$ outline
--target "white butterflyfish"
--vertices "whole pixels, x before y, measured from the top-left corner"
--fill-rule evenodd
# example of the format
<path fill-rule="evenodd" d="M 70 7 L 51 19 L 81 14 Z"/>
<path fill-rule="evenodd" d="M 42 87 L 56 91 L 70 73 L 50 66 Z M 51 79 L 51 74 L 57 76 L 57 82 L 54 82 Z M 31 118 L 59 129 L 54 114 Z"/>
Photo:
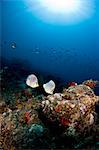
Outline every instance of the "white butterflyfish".
<path fill-rule="evenodd" d="M 51 94 L 53 94 L 55 88 L 55 84 L 54 81 L 51 80 L 45 84 L 43 84 L 43 87 L 46 93 Z"/>
<path fill-rule="evenodd" d="M 31 87 L 34 88 L 39 87 L 38 81 L 37 77 L 33 74 L 32 74 L 28 76 L 26 80 L 26 84 Z"/>

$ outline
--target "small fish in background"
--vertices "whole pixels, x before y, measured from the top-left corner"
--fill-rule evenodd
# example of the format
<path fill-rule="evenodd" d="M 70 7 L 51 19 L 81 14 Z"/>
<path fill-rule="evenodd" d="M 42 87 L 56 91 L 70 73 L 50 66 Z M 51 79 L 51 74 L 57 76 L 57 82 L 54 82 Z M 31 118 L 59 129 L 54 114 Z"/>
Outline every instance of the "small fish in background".
<path fill-rule="evenodd" d="M 35 49 L 35 53 L 38 54 L 40 53 L 40 51 L 38 47 Z"/>
<path fill-rule="evenodd" d="M 34 88 L 39 87 L 38 81 L 37 77 L 33 74 L 32 74 L 28 76 L 26 80 L 26 84 L 31 87 Z"/>
<path fill-rule="evenodd" d="M 54 81 L 51 80 L 45 84 L 43 84 L 44 91 L 49 94 L 53 94 L 55 88 L 55 84 Z"/>
<path fill-rule="evenodd" d="M 75 82 L 69 82 L 68 84 L 69 88 L 71 86 L 76 86 L 78 84 Z"/>
<path fill-rule="evenodd" d="M 14 49 L 16 48 L 16 43 L 14 42 L 12 43 L 11 44 L 11 48 Z"/>
<path fill-rule="evenodd" d="M 40 49 L 38 47 L 36 48 L 32 51 L 34 54 L 39 54 L 40 53 Z"/>

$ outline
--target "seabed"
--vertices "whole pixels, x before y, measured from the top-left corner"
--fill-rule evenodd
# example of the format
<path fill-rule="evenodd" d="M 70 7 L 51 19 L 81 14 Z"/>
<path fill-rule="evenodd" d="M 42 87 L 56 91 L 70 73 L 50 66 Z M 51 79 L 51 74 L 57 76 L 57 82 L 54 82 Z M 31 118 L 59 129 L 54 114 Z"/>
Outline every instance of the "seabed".
<path fill-rule="evenodd" d="M 16 70 L 16 72 L 8 66 L 3 66 L 0 71 L 1 90 L 0 103 L 0 150 L 25 150 L 42 149 L 42 150 L 46 149 L 55 150 L 53 149 L 64 150 L 68 149 L 72 150 L 77 149 L 83 150 L 87 149 L 98 150 L 99 148 L 99 95 L 94 94 L 94 88 L 89 86 L 96 82 L 89 83 L 87 80 L 75 86 L 68 87 L 68 85 L 64 86 L 59 92 L 56 86 L 56 91 L 51 95 L 45 93 L 41 87 L 34 89 L 26 85 L 26 79 L 29 74 L 24 68 L 22 72 Z"/>

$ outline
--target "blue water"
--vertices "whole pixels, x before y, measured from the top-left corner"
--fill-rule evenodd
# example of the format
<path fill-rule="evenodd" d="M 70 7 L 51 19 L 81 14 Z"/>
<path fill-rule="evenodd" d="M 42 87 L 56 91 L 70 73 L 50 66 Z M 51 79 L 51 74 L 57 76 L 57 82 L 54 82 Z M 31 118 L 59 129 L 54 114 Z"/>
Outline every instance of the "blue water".
<path fill-rule="evenodd" d="M 27 7 L 23 0 L 0 0 L 1 9 L 1 37 L 1 52 L 2 57 L 12 61 L 18 59 L 25 63 L 29 63 L 29 68 L 38 70 L 38 71 L 58 77 L 62 78 L 63 80 L 70 81 L 77 81 L 79 82 L 88 79 L 92 79 L 99 80 L 99 1 L 97 0 L 95 2 L 95 12 L 92 17 L 81 22 L 73 25 L 68 25 L 50 24 L 43 21 L 34 14 L 26 9 Z M 15 42 L 15 48 L 12 48 L 12 43 Z"/>

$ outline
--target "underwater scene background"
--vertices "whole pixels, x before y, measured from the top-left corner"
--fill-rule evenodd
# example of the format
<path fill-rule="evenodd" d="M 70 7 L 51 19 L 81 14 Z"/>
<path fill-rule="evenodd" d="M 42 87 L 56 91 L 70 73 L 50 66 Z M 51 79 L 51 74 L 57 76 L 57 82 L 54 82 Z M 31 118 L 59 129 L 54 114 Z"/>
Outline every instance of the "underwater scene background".
<path fill-rule="evenodd" d="M 33 13 L 29 9 L 25 1 L 21 0 L 2 0 L 1 2 L 2 8 L 1 6 L 2 24 L 2 36 L 1 40 L 2 46 L 2 57 L 3 57 L 9 60 L 15 59 L 19 59 L 27 64 L 29 63 L 29 68 L 34 69 L 34 68 L 39 71 L 50 74 L 54 76 L 62 78 L 66 81 L 70 81 L 74 80 L 77 81 L 81 81 L 92 78 L 93 79 L 99 79 L 99 41 L 99 4 L 98 0 L 96 0 L 95 7 L 95 11 L 93 16 L 87 20 L 83 20 L 82 22 L 74 24 L 74 25 L 70 24 L 70 25 L 66 24 L 62 25 L 56 24 L 58 23 L 49 24 L 43 21 Z M 16 47 L 12 48 L 13 43 L 15 43 Z"/>
<path fill-rule="evenodd" d="M 54 0 L 55 4 L 51 5 L 54 15 L 51 11 L 48 16 L 47 8 L 50 11 L 50 5 L 46 7 L 41 4 L 44 0 L 1 0 L 0 3 L 0 149 L 7 150 L 18 150 L 49 149 L 53 150 L 56 149 L 82 149 L 99 149 L 99 0 L 78 0 L 79 4 L 83 4 L 77 11 L 75 14 L 72 8 L 65 13 L 68 15 L 68 12 L 72 10 L 73 14 L 71 16 L 64 16 L 67 17 L 67 21 L 62 18 L 60 17 L 62 12 L 56 15 L 56 10 L 61 7 L 56 5 L 58 1 Z M 68 2 L 68 7 L 73 6 Z M 73 5 L 74 0 L 70 0 Z M 55 9 L 53 10 L 53 5 L 55 5 Z M 49 4 L 49 0 L 45 0 Z M 67 1 L 63 0 L 64 4 Z M 64 9 L 63 5 L 60 6 Z"/>

